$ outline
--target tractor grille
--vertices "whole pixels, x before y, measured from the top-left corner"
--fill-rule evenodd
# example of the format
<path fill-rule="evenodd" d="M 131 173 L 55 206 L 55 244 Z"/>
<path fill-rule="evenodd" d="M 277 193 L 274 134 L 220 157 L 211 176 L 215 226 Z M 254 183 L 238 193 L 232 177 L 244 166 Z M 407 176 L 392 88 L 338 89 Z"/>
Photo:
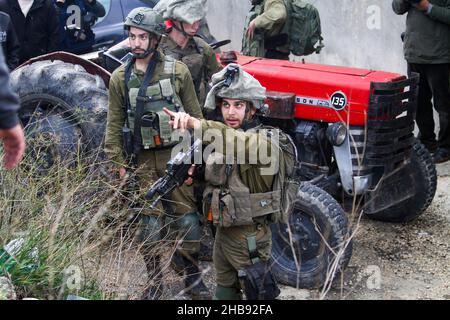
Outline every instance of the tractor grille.
<path fill-rule="evenodd" d="M 419 78 L 418 74 L 412 74 L 411 78 L 390 83 L 372 83 L 367 119 L 367 127 L 362 127 L 350 126 L 352 156 L 354 173 L 358 175 L 363 175 L 369 172 L 373 167 L 384 167 L 384 173 L 391 172 L 411 156 L 413 141 L 414 120 L 417 104 L 418 84 Z"/>
<path fill-rule="evenodd" d="M 366 165 L 364 161 L 364 156 L 366 152 L 367 148 L 367 138 L 366 140 L 367 135 L 366 128 L 362 126 L 352 126 L 349 128 L 351 152 L 353 171 L 354 176 L 363 176 L 368 174 L 372 172 L 372 167 Z"/>

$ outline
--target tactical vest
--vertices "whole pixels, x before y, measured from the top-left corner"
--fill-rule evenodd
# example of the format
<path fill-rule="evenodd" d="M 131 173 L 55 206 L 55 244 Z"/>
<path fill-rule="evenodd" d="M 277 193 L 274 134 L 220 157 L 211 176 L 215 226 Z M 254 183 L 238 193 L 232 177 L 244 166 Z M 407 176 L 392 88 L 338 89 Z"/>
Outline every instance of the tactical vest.
<path fill-rule="evenodd" d="M 247 36 L 247 30 L 250 23 L 252 21 L 258 16 L 262 14 L 264 9 L 264 2 L 259 4 L 253 5 L 251 9 L 246 16 L 244 32 L 242 42 L 242 51 L 243 55 L 249 56 L 260 57 L 264 57 L 265 53 L 264 40 L 264 32 L 259 30 L 255 30 L 254 37 L 250 40 Z"/>
<path fill-rule="evenodd" d="M 227 227 L 249 225 L 253 225 L 256 218 L 266 217 L 273 214 L 278 215 L 281 209 L 281 190 L 277 190 L 263 193 L 250 193 L 249 189 L 242 181 L 239 174 L 239 166 L 235 164 L 231 165 L 224 164 L 220 165 L 207 163 L 205 170 L 205 175 L 206 181 L 210 184 L 205 189 L 203 196 L 204 211 L 211 211 L 214 225 L 222 227 Z"/>
<path fill-rule="evenodd" d="M 207 159 L 205 167 L 205 180 L 209 183 L 203 194 L 203 212 L 212 214 L 214 226 L 229 227 L 243 225 L 251 225 L 255 223 L 255 219 L 262 218 L 271 223 L 288 223 L 296 201 L 299 184 L 296 174 L 296 169 L 298 165 L 298 159 L 296 147 L 289 135 L 278 129 L 268 126 L 261 126 L 249 130 L 256 132 L 262 129 L 268 130 L 268 137 L 272 142 L 272 150 L 278 150 L 278 161 L 279 167 L 272 184 L 272 191 L 261 193 L 251 193 L 240 177 L 239 164 L 225 164 L 224 156 L 220 154 L 213 154 Z M 277 130 L 278 135 L 272 134 L 273 130 Z"/>
<path fill-rule="evenodd" d="M 201 106 L 203 106 L 206 98 L 208 81 L 209 81 L 206 70 L 204 52 L 204 46 L 202 42 L 199 38 L 195 37 L 193 39 L 195 44 L 194 48 L 189 46 L 184 49 L 178 47 L 174 49 L 167 46 L 162 43 L 160 44 L 161 48 L 166 55 L 169 55 L 175 59 L 183 62 L 188 68 L 192 77 L 197 97 Z"/>
<path fill-rule="evenodd" d="M 175 83 L 175 71 L 176 61 L 171 57 L 165 56 L 163 72 L 159 77 L 159 81 L 152 83 L 147 87 L 143 110 L 141 125 L 142 149 L 147 150 L 172 146 L 180 141 L 172 141 L 172 134 L 173 130 L 169 124 L 170 117 L 163 111 L 164 107 L 176 112 L 184 110 L 180 99 L 176 92 Z M 131 109 L 127 113 L 128 121 L 131 132 L 134 132 L 134 128 L 136 108 L 139 89 L 141 85 L 141 81 L 136 74 L 132 72 L 128 81 L 128 92 Z"/>
<path fill-rule="evenodd" d="M 205 179 L 208 183 L 203 195 L 203 207 L 204 212 L 212 212 L 213 224 L 217 226 L 224 227 L 251 225 L 257 222 L 255 219 L 264 218 L 271 222 L 278 222 L 281 220 L 282 212 L 283 187 L 279 180 L 279 177 L 284 180 L 285 174 L 285 170 L 284 166 L 280 166 L 278 173 L 274 176 L 272 191 L 261 193 L 251 193 L 249 189 L 242 181 L 238 164 L 226 164 L 223 154 L 214 153 L 207 159 L 205 167 Z M 256 132 L 260 129 L 274 129 L 269 127 L 258 127 L 248 131 Z M 284 164 L 284 155 L 280 153 L 281 157 L 278 159 Z M 274 146 L 282 152 L 277 145 Z"/>

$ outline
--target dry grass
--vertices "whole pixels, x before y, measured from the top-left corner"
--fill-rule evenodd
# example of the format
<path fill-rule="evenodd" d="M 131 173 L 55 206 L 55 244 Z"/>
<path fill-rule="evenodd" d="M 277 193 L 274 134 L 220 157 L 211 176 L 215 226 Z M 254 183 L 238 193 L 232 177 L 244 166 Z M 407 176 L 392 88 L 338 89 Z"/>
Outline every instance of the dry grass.
<path fill-rule="evenodd" d="M 123 191 L 126 187 L 125 182 L 112 179 L 106 175 L 106 166 L 97 155 L 91 156 L 90 161 L 79 161 L 80 157 L 75 156 L 70 163 L 56 161 L 48 171 L 42 163 L 35 160 L 42 157 L 41 150 L 33 150 L 23 160 L 19 168 L 9 171 L 0 171 L 2 187 L 0 193 L 0 245 L 3 246 L 15 239 L 23 239 L 22 248 L 13 254 L 16 262 L 9 270 L 0 269 L 13 281 L 19 298 L 30 297 L 42 299 L 65 299 L 68 294 L 78 295 L 89 299 L 136 299 L 146 285 L 147 279 L 145 267 L 138 249 L 139 244 L 135 238 L 137 219 L 133 211 L 128 209 L 129 202 Z M 161 250 L 170 255 L 174 251 L 173 242 L 163 241 L 155 245 L 156 250 Z M 180 279 L 168 274 L 174 283 Z M 166 262 L 164 273 L 169 268 Z"/>

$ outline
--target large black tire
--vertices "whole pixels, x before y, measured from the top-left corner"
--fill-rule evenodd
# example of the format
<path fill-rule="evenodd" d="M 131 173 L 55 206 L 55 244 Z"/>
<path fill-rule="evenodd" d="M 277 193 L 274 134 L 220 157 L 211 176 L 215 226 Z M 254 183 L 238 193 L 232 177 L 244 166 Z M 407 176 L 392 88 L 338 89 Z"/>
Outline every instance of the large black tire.
<path fill-rule="evenodd" d="M 410 163 L 401 170 L 403 175 L 413 174 L 413 178 L 415 190 L 415 195 L 403 201 L 388 208 L 373 214 L 368 214 L 367 216 L 372 219 L 387 222 L 392 222 L 399 223 L 408 222 L 420 216 L 428 208 L 432 201 L 436 192 L 437 184 L 437 177 L 436 168 L 431 155 L 424 145 L 417 141 L 414 144 Z"/>
<path fill-rule="evenodd" d="M 51 166 L 57 159 L 66 160 L 74 160 L 89 157 L 102 157 L 101 147 L 104 136 L 108 98 L 107 89 L 102 79 L 98 76 L 91 75 L 81 66 L 63 62 L 58 60 L 54 61 L 47 60 L 33 63 L 15 70 L 11 75 L 11 84 L 14 91 L 19 95 L 22 107 L 20 113 L 20 118 L 26 130 L 28 148 L 35 157 L 41 161 L 40 165 L 44 167 Z"/>
<path fill-rule="evenodd" d="M 328 273 L 335 261 L 336 265 L 335 271 L 329 280 L 335 279 L 347 266 L 352 253 L 352 242 L 349 238 L 350 235 L 347 216 L 335 199 L 325 191 L 307 182 L 303 182 L 299 188 L 294 210 L 289 219 L 290 231 L 292 235 L 292 243 L 291 243 L 287 224 L 272 224 L 272 240 L 273 240 L 271 269 L 277 280 L 281 283 L 298 288 L 320 288 L 325 284 Z M 339 260 L 335 260 L 338 255 Z"/>

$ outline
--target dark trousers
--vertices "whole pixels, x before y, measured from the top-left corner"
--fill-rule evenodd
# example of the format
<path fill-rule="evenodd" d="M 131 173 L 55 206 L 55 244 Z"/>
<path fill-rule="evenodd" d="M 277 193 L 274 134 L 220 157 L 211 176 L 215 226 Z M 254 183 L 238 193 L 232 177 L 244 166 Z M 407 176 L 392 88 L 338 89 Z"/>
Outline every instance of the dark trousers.
<path fill-rule="evenodd" d="M 408 74 L 415 72 L 420 74 L 418 105 L 416 117 L 416 122 L 420 132 L 420 139 L 424 144 L 432 143 L 436 140 L 436 136 L 434 132 L 435 126 L 433 116 L 433 107 L 432 100 L 433 98 L 434 107 L 439 116 L 439 121 L 440 129 L 438 137 L 438 147 L 450 150 L 450 64 L 418 64 L 408 63 Z"/>

